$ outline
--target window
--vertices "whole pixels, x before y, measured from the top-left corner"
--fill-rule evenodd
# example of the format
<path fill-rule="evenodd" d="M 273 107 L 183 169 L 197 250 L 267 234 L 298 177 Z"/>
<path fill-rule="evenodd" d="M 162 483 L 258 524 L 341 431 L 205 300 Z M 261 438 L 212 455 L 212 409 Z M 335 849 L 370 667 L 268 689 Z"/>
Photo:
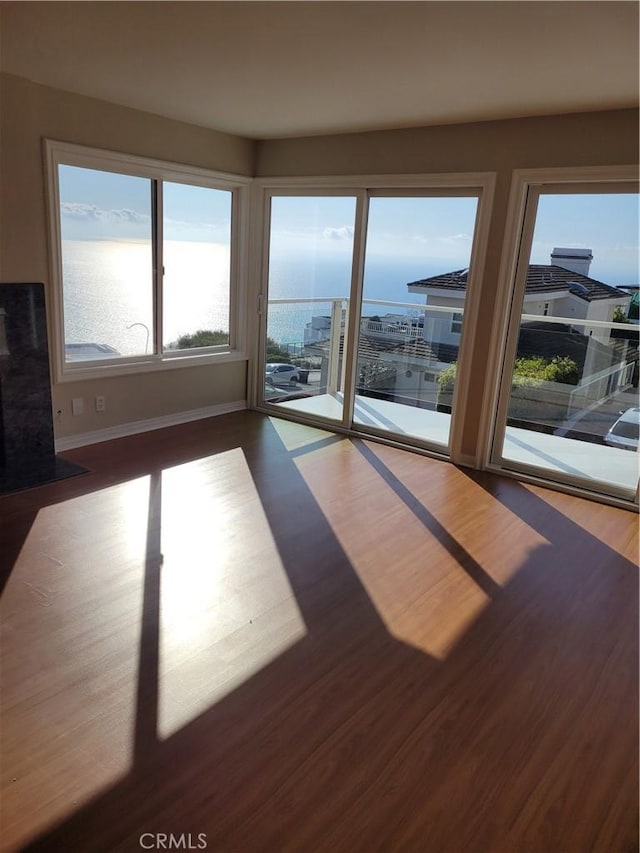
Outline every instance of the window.
<path fill-rule="evenodd" d="M 463 315 L 459 311 L 452 314 L 451 325 L 450 332 L 456 334 L 460 334 L 462 330 Z"/>
<path fill-rule="evenodd" d="M 230 303 L 231 239 L 232 192 L 225 190 L 163 182 L 163 236 L 164 258 L 163 307 L 163 348 L 165 352 L 191 348 L 229 345 L 230 337 L 229 307 Z"/>
<path fill-rule="evenodd" d="M 563 485 L 569 489 L 628 503 L 637 501 L 638 473 L 636 440 L 626 444 L 615 439 L 615 425 L 622 412 L 629 411 L 628 421 L 637 424 L 638 398 L 638 328 L 626 320 L 630 298 L 627 288 L 638 280 L 639 195 L 637 182 L 621 168 L 596 174 L 577 170 L 575 178 L 533 173 L 516 173 L 513 196 L 521 198 L 520 230 L 511 270 L 511 308 L 502 360 L 502 380 L 496 412 L 490 466 L 505 472 L 511 471 Z M 540 295 L 548 296 L 541 313 Z"/>
<path fill-rule="evenodd" d="M 141 370 L 192 364 L 197 360 L 242 357 L 241 348 L 239 245 L 242 226 L 240 214 L 249 180 L 218 175 L 207 171 L 53 142 L 47 142 L 54 282 L 54 342 L 58 380 Z"/>

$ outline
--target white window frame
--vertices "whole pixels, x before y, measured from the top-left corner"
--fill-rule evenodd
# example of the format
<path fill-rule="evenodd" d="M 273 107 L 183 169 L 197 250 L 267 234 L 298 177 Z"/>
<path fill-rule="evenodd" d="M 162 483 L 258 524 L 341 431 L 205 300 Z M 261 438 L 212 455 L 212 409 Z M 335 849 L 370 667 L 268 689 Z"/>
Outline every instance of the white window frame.
<path fill-rule="evenodd" d="M 256 179 L 253 188 L 253 280 L 258 288 L 255 294 L 256 312 L 252 319 L 251 339 L 254 343 L 249 364 L 248 392 L 250 408 L 273 415 L 275 407 L 261 401 L 260 389 L 264 374 L 264 308 L 266 304 L 268 284 L 270 201 L 272 197 L 286 195 L 320 196 L 325 195 L 352 195 L 357 197 L 346 362 L 352 368 L 345 373 L 345 397 L 349 404 L 344 406 L 342 424 L 331 423 L 330 429 L 351 434 L 367 434 L 354 426 L 352 409 L 355 383 L 355 360 L 353 356 L 362 297 L 359 287 L 363 277 L 367 227 L 368 197 L 379 195 L 410 195 L 452 196 L 469 194 L 478 197 L 476 223 L 465 303 L 465 314 L 469 318 L 461 335 L 458 373 L 454 392 L 453 409 L 458 414 L 452 419 L 448 451 L 415 439 L 410 443 L 414 449 L 447 458 L 458 464 L 473 465 L 475 460 L 462 453 L 465 404 L 469 393 L 471 365 L 477 332 L 477 318 L 479 314 L 480 286 L 484 272 L 496 179 L 495 172 L 291 177 L 286 178 L 270 177 Z M 276 408 L 278 416 L 327 428 L 327 421 L 313 416 L 302 416 L 290 410 Z M 394 443 L 384 432 L 376 436 L 383 442 Z"/>
<path fill-rule="evenodd" d="M 479 433 L 480 462 L 482 468 L 500 474 L 613 505 L 638 508 L 639 490 L 632 500 L 613 486 L 610 491 L 598 490 L 596 484 L 590 486 L 581 479 L 569 477 L 562 479 L 547 477 L 539 470 L 522 465 L 509 467 L 502 464 L 501 449 L 504 439 L 512 365 L 515 357 L 520 321 L 520 310 L 525 292 L 527 271 L 537 213 L 537 200 L 542 193 L 619 192 L 624 185 L 631 191 L 639 192 L 637 166 L 618 165 L 614 166 L 570 167 L 513 170 L 495 306 L 494 326 L 489 353 Z M 531 193 L 534 204 L 528 204 Z"/>
<path fill-rule="evenodd" d="M 50 325 L 54 380 L 58 383 L 215 363 L 246 360 L 246 313 L 249 192 L 253 179 L 233 174 L 216 172 L 200 168 L 47 139 L 44 144 L 49 234 L 49 253 L 52 288 L 51 295 L 52 321 Z M 66 165 L 144 178 L 157 182 L 158 191 L 155 195 L 156 236 L 152 238 L 155 272 L 151 283 L 154 315 L 153 319 L 155 352 L 141 356 L 125 356 L 97 361 L 67 362 L 65 358 L 63 282 L 59 187 L 59 165 Z M 229 345 L 162 352 L 162 181 L 228 191 L 232 194 L 229 325 Z"/>

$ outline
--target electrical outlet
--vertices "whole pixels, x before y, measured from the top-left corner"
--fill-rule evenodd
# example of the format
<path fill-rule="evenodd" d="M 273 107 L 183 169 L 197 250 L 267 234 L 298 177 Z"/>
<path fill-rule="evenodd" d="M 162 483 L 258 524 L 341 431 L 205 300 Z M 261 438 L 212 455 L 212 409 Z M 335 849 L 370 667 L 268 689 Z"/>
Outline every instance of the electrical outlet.
<path fill-rule="evenodd" d="M 83 398 L 73 398 L 71 402 L 72 414 L 74 416 L 78 416 L 84 414 L 84 402 Z"/>
<path fill-rule="evenodd" d="M 106 398 L 103 396 L 96 396 L 95 401 L 95 408 L 96 412 L 106 412 Z"/>

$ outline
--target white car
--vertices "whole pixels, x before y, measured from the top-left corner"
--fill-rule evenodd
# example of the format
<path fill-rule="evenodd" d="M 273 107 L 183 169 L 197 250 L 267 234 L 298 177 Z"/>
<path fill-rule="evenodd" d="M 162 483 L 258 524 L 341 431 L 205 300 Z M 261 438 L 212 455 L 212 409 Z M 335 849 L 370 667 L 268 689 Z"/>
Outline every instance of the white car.
<path fill-rule="evenodd" d="M 299 373 L 298 369 L 295 365 L 283 363 L 266 363 L 266 380 L 274 385 L 296 384 L 299 380 Z"/>
<path fill-rule="evenodd" d="M 609 446 L 616 447 L 633 451 L 638 451 L 640 439 L 640 407 L 635 407 L 627 410 L 616 420 L 605 436 L 604 443 Z"/>

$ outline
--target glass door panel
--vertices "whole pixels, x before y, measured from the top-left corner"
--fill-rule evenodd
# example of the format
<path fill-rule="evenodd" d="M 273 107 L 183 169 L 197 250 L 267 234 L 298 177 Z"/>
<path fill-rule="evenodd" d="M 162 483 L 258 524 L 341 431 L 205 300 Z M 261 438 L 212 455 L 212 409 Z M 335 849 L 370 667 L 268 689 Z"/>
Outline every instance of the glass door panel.
<path fill-rule="evenodd" d="M 369 201 L 363 292 L 357 349 L 356 390 L 353 420 L 357 427 L 422 441 L 444 448 L 448 448 L 456 372 L 478 200 L 476 196 L 434 197 L 373 195 Z"/>
<path fill-rule="evenodd" d="M 638 445 L 640 422 L 638 391 L 638 318 L 637 287 L 639 279 L 638 233 L 638 193 L 565 193 L 530 190 L 528 219 L 535 217 L 532 238 L 524 242 L 518 272 L 517 320 L 512 326 L 509 362 L 505 369 L 498 427 L 494 441 L 494 462 L 505 468 L 541 474 L 546 478 L 632 499 L 638 487 Z"/>
<path fill-rule="evenodd" d="M 263 402 L 311 416 L 337 421 L 343 419 L 343 357 L 352 271 L 356 198 L 352 196 L 328 196 L 275 196 L 271 197 L 266 336 L 264 344 L 264 377 Z"/>

